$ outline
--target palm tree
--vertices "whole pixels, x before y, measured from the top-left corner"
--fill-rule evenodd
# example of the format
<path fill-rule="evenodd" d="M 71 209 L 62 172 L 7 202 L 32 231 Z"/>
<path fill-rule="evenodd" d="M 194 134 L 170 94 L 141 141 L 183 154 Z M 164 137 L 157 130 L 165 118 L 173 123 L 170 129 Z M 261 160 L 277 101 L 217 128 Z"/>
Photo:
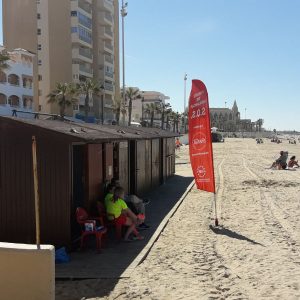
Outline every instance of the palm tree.
<path fill-rule="evenodd" d="M 131 126 L 132 110 L 132 101 L 138 99 L 142 98 L 141 97 L 139 89 L 134 88 L 130 87 L 126 90 L 125 96 L 126 100 L 129 100 L 128 111 L 128 126 Z"/>
<path fill-rule="evenodd" d="M 172 114 L 172 108 L 170 107 L 166 109 L 164 115 L 165 113 L 166 119 L 166 129 L 170 129 L 170 127 L 169 120 L 170 122 L 170 117 Z"/>
<path fill-rule="evenodd" d="M 8 61 L 10 60 L 10 57 L 6 51 L 7 50 L 2 50 L 0 53 L 0 71 L 5 71 L 3 70 L 9 69 Z"/>
<path fill-rule="evenodd" d="M 77 83 L 77 88 L 78 92 L 83 94 L 85 97 L 84 107 L 85 115 L 85 122 L 87 122 L 88 121 L 89 105 L 90 98 L 94 95 L 101 93 L 99 92 L 105 88 L 101 86 L 99 86 L 99 84 L 94 81 L 90 79 L 85 80 L 87 81 L 83 81 L 78 84 Z M 102 111 L 102 123 L 103 121 L 104 115 L 103 108 Z"/>
<path fill-rule="evenodd" d="M 178 132 L 179 123 L 181 116 L 178 112 L 173 112 L 172 111 L 171 116 L 173 123 L 173 132 Z"/>
<path fill-rule="evenodd" d="M 55 89 L 47 96 L 48 100 L 48 103 L 57 103 L 60 108 L 60 115 L 63 120 L 64 117 L 66 108 L 76 103 L 78 101 L 73 97 L 77 95 L 77 90 L 75 85 L 71 83 L 57 83 Z"/>
<path fill-rule="evenodd" d="M 169 103 L 161 103 L 159 109 L 160 114 L 161 112 L 161 129 L 164 129 L 164 125 L 165 121 L 163 120 L 165 120 L 165 116 L 168 110 L 171 110 L 170 106 L 171 107 Z"/>
<path fill-rule="evenodd" d="M 115 100 L 112 107 L 114 113 L 116 117 L 116 122 L 118 126 L 120 122 L 120 115 L 122 114 L 123 125 L 125 122 L 125 117 L 127 113 L 126 106 L 119 100 Z"/>
<path fill-rule="evenodd" d="M 146 107 L 145 112 L 150 115 L 150 127 L 153 127 L 154 121 L 154 116 L 157 111 L 158 113 L 160 109 L 158 105 L 159 104 L 153 103 L 149 103 L 145 105 L 147 106 Z"/>

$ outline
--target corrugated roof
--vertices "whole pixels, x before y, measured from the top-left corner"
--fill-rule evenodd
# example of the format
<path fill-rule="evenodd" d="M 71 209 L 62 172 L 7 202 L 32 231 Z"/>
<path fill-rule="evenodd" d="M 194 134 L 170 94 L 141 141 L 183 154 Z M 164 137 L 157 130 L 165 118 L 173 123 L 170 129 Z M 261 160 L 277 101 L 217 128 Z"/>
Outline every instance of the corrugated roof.
<path fill-rule="evenodd" d="M 24 119 L 17 117 L 8 117 L 0 116 L 0 124 L 2 121 L 9 120 L 18 123 L 26 124 L 30 126 L 33 126 L 47 130 L 52 131 L 70 136 L 76 138 L 76 140 L 82 140 L 87 142 L 94 143 L 106 141 L 128 140 L 139 139 L 150 139 L 164 137 L 175 137 L 179 135 L 172 132 L 159 129 L 155 128 L 135 127 L 127 127 L 112 125 L 100 125 L 83 123 L 67 122 L 56 120 L 28 119 Z"/>

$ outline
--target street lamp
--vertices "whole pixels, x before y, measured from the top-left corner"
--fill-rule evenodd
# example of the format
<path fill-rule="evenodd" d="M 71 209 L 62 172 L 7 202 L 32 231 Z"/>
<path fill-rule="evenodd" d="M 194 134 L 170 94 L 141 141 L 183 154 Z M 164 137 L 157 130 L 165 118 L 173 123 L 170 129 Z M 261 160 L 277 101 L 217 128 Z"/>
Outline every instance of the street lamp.
<path fill-rule="evenodd" d="M 123 84 L 123 105 L 125 105 L 125 45 L 124 28 L 124 19 L 127 15 L 127 11 L 126 9 L 128 5 L 128 2 L 124 3 L 124 0 L 122 0 L 121 14 L 122 20 L 122 62 Z"/>
<path fill-rule="evenodd" d="M 186 133 L 186 129 L 185 122 L 186 124 L 185 118 L 186 120 L 185 116 L 186 106 L 186 87 L 187 77 L 187 73 L 185 73 L 184 78 L 184 103 L 183 118 L 184 116 L 183 121 L 183 123 L 184 133 Z"/>
<path fill-rule="evenodd" d="M 104 123 L 105 116 L 104 109 L 104 104 L 105 88 L 103 84 L 100 86 L 101 98 L 101 106 L 102 104 L 101 113 L 102 111 L 101 122 L 103 126 Z"/>

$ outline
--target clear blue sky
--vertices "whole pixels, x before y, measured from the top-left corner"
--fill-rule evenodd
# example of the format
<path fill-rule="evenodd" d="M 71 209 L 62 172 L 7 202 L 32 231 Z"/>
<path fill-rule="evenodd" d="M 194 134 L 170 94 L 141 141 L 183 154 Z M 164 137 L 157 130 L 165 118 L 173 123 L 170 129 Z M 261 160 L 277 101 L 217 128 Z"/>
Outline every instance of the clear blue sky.
<path fill-rule="evenodd" d="M 195 78 L 203 80 L 208 89 L 211 107 L 224 107 L 227 100 L 227 107 L 236 99 L 243 118 L 247 107 L 247 118 L 256 119 L 262 117 L 265 121 L 264 128 L 289 129 L 300 130 L 300 124 L 298 116 L 300 77 L 300 1 L 294 0 L 165 0 L 128 0 L 128 15 L 125 20 L 126 50 L 126 86 L 138 86 L 142 90 L 158 90 L 170 96 L 173 109 L 183 111 L 183 102 L 184 72 L 188 73 L 188 96 L 190 91 L 191 79 Z"/>

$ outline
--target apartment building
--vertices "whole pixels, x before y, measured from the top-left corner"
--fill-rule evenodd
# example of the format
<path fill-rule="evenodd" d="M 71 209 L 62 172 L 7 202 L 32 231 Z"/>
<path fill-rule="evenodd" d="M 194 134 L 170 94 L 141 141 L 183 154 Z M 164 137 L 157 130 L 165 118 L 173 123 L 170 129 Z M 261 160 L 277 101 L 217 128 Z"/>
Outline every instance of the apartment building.
<path fill-rule="evenodd" d="M 150 124 L 151 115 L 147 110 L 147 104 L 154 104 L 158 107 L 163 107 L 161 106 L 166 104 L 166 103 L 170 98 L 162 93 L 161 92 L 153 91 L 140 91 L 141 98 L 133 100 L 132 113 L 132 121 L 135 122 L 142 122 L 142 121 L 146 122 Z M 154 126 L 161 127 L 161 114 L 158 110 L 154 114 Z"/>
<path fill-rule="evenodd" d="M 41 0 L 31 1 L 17 0 L 13 1 L 3 0 L 3 21 L 4 43 L 8 49 L 25 48 L 33 52 L 37 53 L 34 65 L 34 80 L 37 84 L 37 95 L 35 95 L 35 102 L 41 112 L 58 114 L 59 110 L 56 104 L 48 104 L 47 97 L 50 91 L 54 89 L 57 82 L 76 82 L 84 81 L 89 78 L 94 79 L 103 88 L 100 94 L 92 97 L 90 101 L 90 114 L 100 121 L 113 119 L 112 105 L 115 97 L 119 97 L 119 44 L 117 37 L 119 36 L 118 17 L 119 4 L 117 0 Z M 66 111 L 68 115 L 83 114 L 84 96 L 80 95 L 78 100 L 78 104 Z"/>
<path fill-rule="evenodd" d="M 6 69 L 0 72 L 0 115 L 12 115 L 12 109 L 23 110 L 28 112 L 32 111 L 33 105 L 33 93 L 34 89 L 33 82 L 33 61 L 34 55 L 26 50 L 22 49 L 16 49 L 8 53 L 10 59 L 8 63 L 9 68 Z M 0 46 L 1 52 L 6 49 Z"/>

